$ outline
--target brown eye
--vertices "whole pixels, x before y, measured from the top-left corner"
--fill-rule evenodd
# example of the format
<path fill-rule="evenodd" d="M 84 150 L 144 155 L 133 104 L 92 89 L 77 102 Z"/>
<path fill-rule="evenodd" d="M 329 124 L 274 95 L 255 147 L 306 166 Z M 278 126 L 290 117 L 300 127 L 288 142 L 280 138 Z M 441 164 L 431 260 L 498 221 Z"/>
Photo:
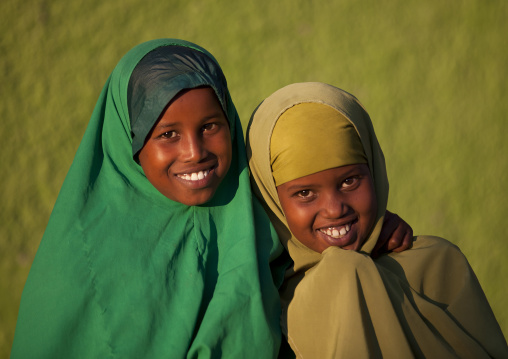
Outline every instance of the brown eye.
<path fill-rule="evenodd" d="M 160 137 L 170 139 L 176 138 L 177 136 L 177 132 L 175 131 L 169 131 L 162 133 L 160 136 Z"/>
<path fill-rule="evenodd" d="M 304 190 L 297 192 L 296 195 L 301 198 L 307 198 L 311 196 L 312 192 L 309 190 Z"/>
<path fill-rule="evenodd" d="M 342 183 L 341 187 L 346 189 L 350 188 L 354 186 L 359 182 L 359 177 L 357 176 L 353 176 L 355 177 L 352 177 L 345 179 Z"/>
<path fill-rule="evenodd" d="M 203 131 L 211 131 L 215 130 L 218 126 L 216 123 L 208 123 L 203 126 Z"/>

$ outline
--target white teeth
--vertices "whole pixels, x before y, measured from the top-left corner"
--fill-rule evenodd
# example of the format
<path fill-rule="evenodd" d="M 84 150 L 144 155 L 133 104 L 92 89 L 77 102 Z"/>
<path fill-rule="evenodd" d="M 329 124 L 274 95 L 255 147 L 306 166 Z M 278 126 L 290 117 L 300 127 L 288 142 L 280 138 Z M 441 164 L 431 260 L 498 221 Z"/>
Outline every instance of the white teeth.
<path fill-rule="evenodd" d="M 350 230 L 351 229 L 351 225 L 350 224 L 346 224 L 346 225 L 339 228 L 337 227 L 332 227 L 325 229 L 320 229 L 321 232 L 330 236 L 334 238 L 337 238 L 345 236 Z"/>
<path fill-rule="evenodd" d="M 188 181 L 195 181 L 204 179 L 210 172 L 210 170 L 204 170 L 206 171 L 201 171 L 189 174 L 179 174 L 177 175 L 178 177 Z"/>

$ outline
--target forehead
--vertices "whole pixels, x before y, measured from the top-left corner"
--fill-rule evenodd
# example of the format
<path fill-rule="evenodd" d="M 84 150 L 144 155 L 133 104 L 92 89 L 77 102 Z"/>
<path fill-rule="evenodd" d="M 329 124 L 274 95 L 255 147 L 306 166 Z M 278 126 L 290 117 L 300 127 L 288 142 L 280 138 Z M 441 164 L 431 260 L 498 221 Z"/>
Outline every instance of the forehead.
<path fill-rule="evenodd" d="M 191 89 L 182 91 L 173 99 L 163 113 L 160 119 L 157 123 L 157 126 L 166 126 L 171 124 L 184 123 L 196 121 L 205 121 L 214 118 L 226 118 L 225 114 L 221 106 L 213 89 L 209 87 L 203 87 L 201 88 Z"/>

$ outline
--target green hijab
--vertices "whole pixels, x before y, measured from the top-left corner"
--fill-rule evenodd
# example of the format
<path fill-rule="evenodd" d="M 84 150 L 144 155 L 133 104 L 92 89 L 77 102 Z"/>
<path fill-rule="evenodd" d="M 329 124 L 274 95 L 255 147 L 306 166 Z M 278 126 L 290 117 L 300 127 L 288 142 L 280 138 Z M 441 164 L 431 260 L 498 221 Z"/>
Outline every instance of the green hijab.
<path fill-rule="evenodd" d="M 373 260 L 369 254 L 379 235 L 388 196 L 388 184 L 383 155 L 368 114 L 355 97 L 340 89 L 323 83 L 302 83 L 286 86 L 265 99 L 253 114 L 248 130 L 248 151 L 253 180 L 257 195 L 263 200 L 281 239 L 294 261 L 294 267 L 287 271 L 285 281 L 280 290 L 283 306 L 282 327 L 291 347 L 298 358 L 471 358 L 508 358 L 508 348 L 500 328 L 477 279 L 466 259 L 457 247 L 442 238 L 427 236 L 416 236 L 412 249 L 399 253 L 390 253 Z M 356 129 L 373 179 L 378 203 L 376 224 L 359 252 L 330 247 L 320 254 L 303 246 L 289 231 L 277 196 L 271 160 L 280 153 L 281 146 L 286 152 L 299 151 L 301 146 L 306 153 L 301 156 L 289 155 L 291 161 L 284 161 L 276 177 L 284 178 L 287 168 L 290 177 L 309 174 L 345 163 L 353 158 L 364 164 L 362 156 L 352 155 L 340 156 L 341 145 L 333 145 L 334 138 L 341 139 L 344 129 L 350 130 L 350 126 L 343 126 L 344 118 Z M 294 113 L 284 118 L 285 113 L 301 111 L 313 107 L 306 104 L 317 104 L 326 111 L 312 109 L 301 123 Z M 280 139 L 282 131 L 284 135 L 299 136 L 300 141 Z M 339 123 L 340 131 L 331 130 L 330 121 Z M 314 127 L 299 134 L 297 128 L 303 125 Z M 301 159 L 298 170 L 289 162 L 296 159 Z M 278 122 L 295 121 L 278 128 Z M 278 136 L 273 142 L 275 149 L 271 147 L 271 136 Z"/>
<path fill-rule="evenodd" d="M 171 39 L 160 39 L 137 45 L 122 58 L 106 82 L 70 169 L 62 187 L 28 277 L 22 297 L 11 358 L 268 358 L 277 356 L 280 340 L 278 295 L 270 270 L 270 262 L 282 252 L 276 235 L 258 202 L 252 199 L 241 125 L 219 65 L 206 50 L 189 42 Z M 182 90 L 207 85 L 213 88 L 229 120 L 233 152 L 232 163 L 228 173 L 210 202 L 200 206 L 188 206 L 169 200 L 151 185 L 133 156 L 141 148 L 144 138 L 172 97 Z M 148 53 L 163 48 L 175 50 L 179 55 L 164 55 L 166 77 L 157 76 L 142 83 L 151 72 L 150 66 L 137 66 Z"/>

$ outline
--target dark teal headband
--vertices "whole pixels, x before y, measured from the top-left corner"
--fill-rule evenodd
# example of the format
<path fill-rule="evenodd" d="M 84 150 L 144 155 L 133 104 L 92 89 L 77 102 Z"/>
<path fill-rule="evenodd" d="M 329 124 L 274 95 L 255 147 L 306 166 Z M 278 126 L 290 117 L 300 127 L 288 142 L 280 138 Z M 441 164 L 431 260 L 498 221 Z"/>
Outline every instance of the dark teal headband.
<path fill-rule="evenodd" d="M 136 66 L 131 75 L 129 82 L 127 95 L 132 135 L 132 153 L 134 157 L 141 149 L 150 131 L 172 99 L 182 90 L 196 88 L 202 86 L 209 86 L 214 89 L 225 114 L 227 115 L 226 101 L 227 85 L 222 71 L 215 61 L 200 51 L 181 46 L 164 46 L 155 49 L 147 54 Z"/>

